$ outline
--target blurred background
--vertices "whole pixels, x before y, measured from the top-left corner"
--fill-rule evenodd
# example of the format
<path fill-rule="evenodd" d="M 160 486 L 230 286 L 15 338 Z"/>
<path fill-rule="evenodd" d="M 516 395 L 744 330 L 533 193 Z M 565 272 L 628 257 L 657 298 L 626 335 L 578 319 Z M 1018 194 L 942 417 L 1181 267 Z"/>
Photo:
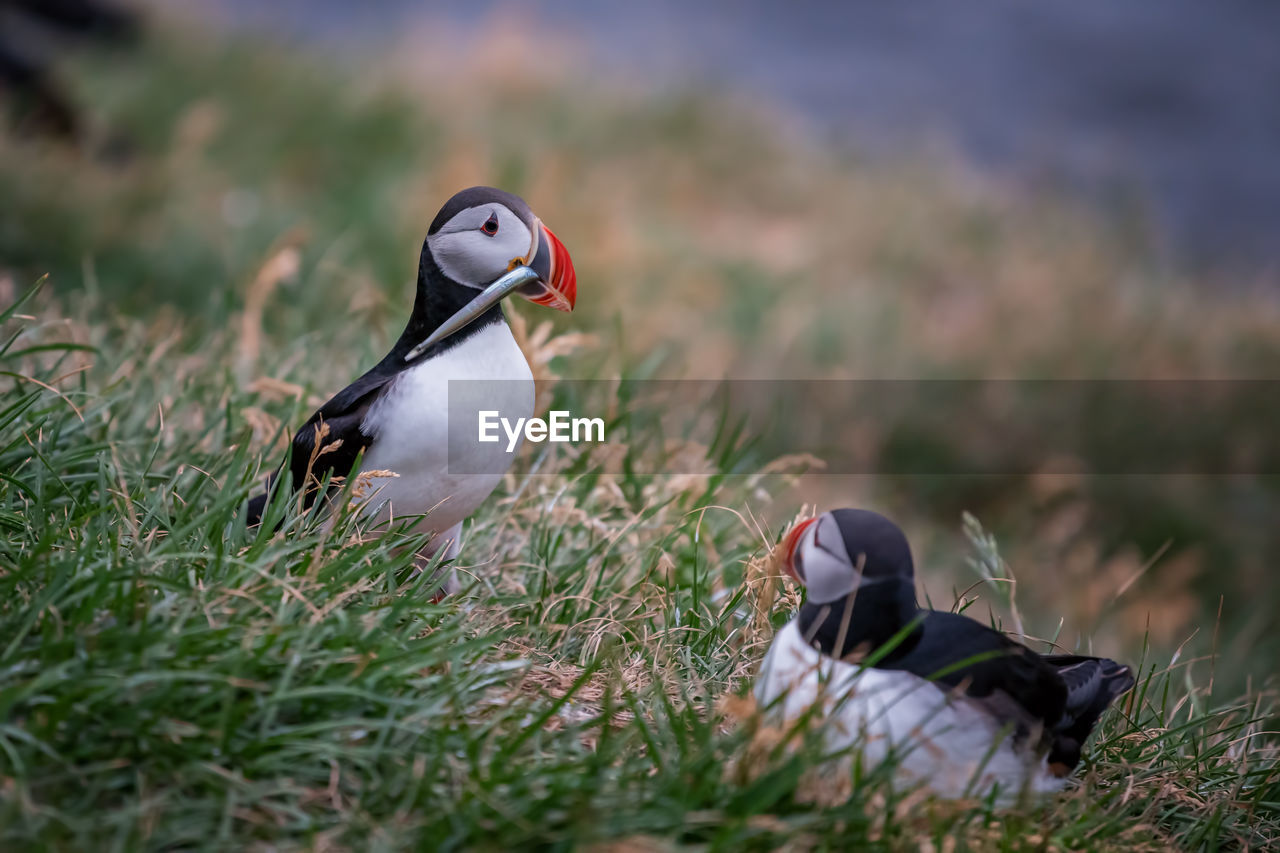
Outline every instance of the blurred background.
<path fill-rule="evenodd" d="M 89 377 L 94 389 L 133 394 L 121 380 L 157 350 L 182 356 L 181 381 L 209 392 L 272 460 L 271 427 L 337 389 L 386 350 L 407 314 L 419 243 L 434 211 L 456 189 L 482 182 L 520 192 L 570 246 L 581 278 L 579 310 L 554 327 L 592 334 L 551 361 L 557 374 L 576 378 L 1071 379 L 1274 379 L 1280 351 L 1280 98 L 1280 6 L 1267 2 L 1028 3 L 771 3 L 406 2 L 186 0 L 112 7 L 87 0 L 0 3 L 0 65 L 7 122 L 0 136 L 0 291 L 6 304 L 46 273 L 44 309 L 66 314 L 65 333 L 108 354 Z M 929 594 L 940 607 L 971 582 L 959 526 L 966 510 L 997 535 L 1041 633 L 1086 638 L 1105 650 L 1192 646 L 1221 656 L 1220 678 L 1237 684 L 1275 674 L 1279 480 L 1266 470 L 1222 476 L 1124 476 L 1060 458 L 1044 471 L 973 476 L 965 454 L 1004 440 L 960 419 L 940 424 L 924 410 L 861 427 L 856 441 L 895 474 L 821 475 L 728 500 L 781 526 L 803 505 L 872 505 L 902 518 L 913 537 Z M 205 430 L 201 407 L 171 387 L 168 430 Z M 1206 411 L 1205 456 L 1233 443 L 1233 425 Z M 1139 437 L 1102 424 L 1096 439 L 1118 454 Z M 926 473 L 902 475 L 904 457 L 929 459 Z M 263 377 L 300 388 L 292 398 Z"/>
<path fill-rule="evenodd" d="M 1258 0 L 1221 9 L 1191 0 L 1122 4 L 1093 0 L 1069 4 L 985 0 L 962 10 L 942 0 L 906 4 L 805 2 L 659 2 L 606 6 L 575 0 L 432 2 L 385 0 L 356 6 L 336 0 L 287 0 L 266 5 L 248 0 L 178 0 L 177 7 L 211 16 L 236 29 L 341 52 L 350 60 L 401 42 L 406 28 L 449 27 L 470 38 L 498 23 L 515 20 L 576 45 L 584 73 L 603 73 L 657 90 L 676 91 L 696 86 L 782 111 L 780 117 L 849 150 L 872 157 L 909 150 L 954 159 L 1025 187 L 1060 189 L 1095 203 L 1121 221 L 1138 219 L 1156 246 L 1178 259 L 1230 266 L 1239 273 L 1274 271 L 1280 258 L 1280 176 L 1270 166 L 1280 141 L 1280 103 L 1271 95 L 1280 73 L 1274 35 L 1280 27 L 1280 9 Z"/>

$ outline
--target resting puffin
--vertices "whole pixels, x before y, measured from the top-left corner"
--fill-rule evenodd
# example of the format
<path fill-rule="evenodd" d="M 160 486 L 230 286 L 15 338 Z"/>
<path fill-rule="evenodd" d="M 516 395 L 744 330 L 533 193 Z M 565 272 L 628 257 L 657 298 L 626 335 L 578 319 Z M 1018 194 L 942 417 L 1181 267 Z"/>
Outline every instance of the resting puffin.
<path fill-rule="evenodd" d="M 509 420 L 534 414 L 534 389 L 531 370 L 509 327 L 499 303 L 508 292 L 515 292 L 537 304 L 571 312 L 576 301 L 576 273 L 566 248 L 518 196 L 492 187 L 472 187 L 456 194 L 438 211 L 422 246 L 414 307 L 404 330 L 386 357 L 318 409 L 294 436 L 287 470 L 283 464 L 269 483 L 286 482 L 292 490 L 304 488 L 308 507 L 326 474 L 347 476 L 360 457 L 359 472 L 389 472 L 393 475 L 368 477 L 365 511 L 376 522 L 422 515 L 416 529 L 435 533 L 421 556 L 428 559 L 443 550 L 445 559 L 456 557 L 462 523 L 495 488 L 513 457 L 504 442 L 488 444 L 456 440 L 461 425 L 474 440 L 479 409 L 497 410 Z M 271 489 L 248 502 L 247 521 L 251 526 L 261 522 Z M 454 445 L 450 446 L 450 418 L 455 419 Z M 448 405 L 452 380 L 454 405 Z"/>
<path fill-rule="evenodd" d="M 1039 793 L 1060 790 L 1080 760 L 1082 745 L 1109 704 L 1134 684 L 1131 669 L 1108 659 L 1071 655 L 1042 655 L 963 615 L 920 608 L 915 597 L 913 560 L 905 537 L 895 523 L 871 511 L 841 508 L 797 525 L 784 543 L 785 569 L 807 589 L 799 615 L 776 636 L 764 662 L 755 691 L 765 712 L 792 723 L 811 709 L 822 722 L 825 747 L 833 752 L 853 747 L 870 766 L 894 754 L 897 779 L 946 798 L 985 797 L 994 791 L 997 802 L 1009 803 L 1024 791 Z"/>

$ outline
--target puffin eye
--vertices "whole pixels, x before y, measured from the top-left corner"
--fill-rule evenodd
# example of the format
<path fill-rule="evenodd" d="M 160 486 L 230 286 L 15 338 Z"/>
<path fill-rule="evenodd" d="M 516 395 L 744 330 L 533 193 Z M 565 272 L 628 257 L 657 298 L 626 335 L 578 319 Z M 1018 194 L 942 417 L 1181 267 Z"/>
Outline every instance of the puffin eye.
<path fill-rule="evenodd" d="M 491 213 L 489 217 L 481 227 L 481 229 L 486 235 L 491 236 L 496 235 L 499 229 L 499 222 L 495 214 Z"/>

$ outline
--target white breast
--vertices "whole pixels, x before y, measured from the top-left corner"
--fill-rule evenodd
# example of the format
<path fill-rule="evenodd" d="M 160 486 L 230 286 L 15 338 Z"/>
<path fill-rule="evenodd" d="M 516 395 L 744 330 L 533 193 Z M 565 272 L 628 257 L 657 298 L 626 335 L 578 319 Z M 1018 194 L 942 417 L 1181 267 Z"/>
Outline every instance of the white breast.
<path fill-rule="evenodd" d="M 831 659 L 805 643 L 794 620 L 775 637 L 757 680 L 756 696 L 761 708 L 788 728 L 818 702 L 825 743 L 832 753 L 854 747 L 862 754 L 865 767 L 877 765 L 893 753 L 898 781 L 907 786 L 923 786 L 939 797 L 985 797 L 998 785 L 998 802 L 1008 804 L 1025 791 L 1039 793 L 1060 790 L 1066 781 L 1049 773 L 1045 759 L 1014 739 L 983 707 L 910 673 L 859 667 Z"/>
<path fill-rule="evenodd" d="M 442 533 L 469 516 L 495 488 L 516 454 L 506 452 L 507 440 L 485 445 L 475 442 L 479 409 L 494 409 L 510 420 L 532 417 L 535 397 L 531 371 L 506 322 L 490 324 L 452 348 L 401 373 L 368 412 L 361 428 L 374 438 L 363 459 L 361 472 L 386 470 L 399 476 L 372 478 L 367 511 L 379 520 L 428 513 L 419 528 Z M 452 417 L 455 434 L 451 453 L 449 429 Z"/>

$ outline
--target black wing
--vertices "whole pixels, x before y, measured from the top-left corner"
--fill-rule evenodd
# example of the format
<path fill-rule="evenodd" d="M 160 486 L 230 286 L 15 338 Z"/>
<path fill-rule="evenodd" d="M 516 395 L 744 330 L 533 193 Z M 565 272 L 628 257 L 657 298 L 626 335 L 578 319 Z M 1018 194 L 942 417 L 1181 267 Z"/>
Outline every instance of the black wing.
<path fill-rule="evenodd" d="M 1067 655 L 1046 655 L 1043 660 L 1058 671 L 1067 688 L 1067 698 L 1063 715 L 1054 729 L 1049 761 L 1051 765 L 1061 765 L 1067 772 L 1078 764 L 1083 744 L 1104 712 L 1116 698 L 1131 689 L 1135 682 L 1131 668 L 1108 659 L 1092 657 Z"/>
<path fill-rule="evenodd" d="M 916 645 L 896 660 L 890 656 L 880 665 L 885 668 L 901 669 L 963 691 L 965 695 L 979 700 L 1000 719 L 1016 724 L 1024 733 L 1027 726 L 1042 725 L 1043 746 L 1048 747 L 1048 759 L 1055 772 L 1066 774 L 1078 764 L 1083 744 L 1100 717 L 1114 699 L 1134 685 L 1131 669 L 1108 659 L 1070 655 L 1040 655 L 995 630 L 959 614 L 926 610 Z"/>
<path fill-rule="evenodd" d="M 1067 705 L 1068 688 L 1058 670 L 1039 655 L 997 631 L 959 614 L 924 610 L 918 643 L 902 656 L 885 658 L 880 667 L 907 671 L 926 679 L 961 690 L 968 696 L 986 701 L 992 711 L 1002 718 L 1023 725 L 1041 724 L 1050 731 L 1058 724 Z"/>
<path fill-rule="evenodd" d="M 313 414 L 293 438 L 289 463 L 290 488 L 295 491 L 305 486 L 304 506 L 310 507 L 315 499 L 319 484 L 330 474 L 344 476 L 349 474 L 358 457 L 371 443 L 373 436 L 365 432 L 361 426 L 370 407 L 381 394 L 395 374 L 382 371 L 380 364 L 337 394 Z M 283 466 L 268 481 L 267 491 L 249 500 L 246 514 L 247 524 L 252 526 L 260 523 L 273 487 L 278 480 Z"/>

